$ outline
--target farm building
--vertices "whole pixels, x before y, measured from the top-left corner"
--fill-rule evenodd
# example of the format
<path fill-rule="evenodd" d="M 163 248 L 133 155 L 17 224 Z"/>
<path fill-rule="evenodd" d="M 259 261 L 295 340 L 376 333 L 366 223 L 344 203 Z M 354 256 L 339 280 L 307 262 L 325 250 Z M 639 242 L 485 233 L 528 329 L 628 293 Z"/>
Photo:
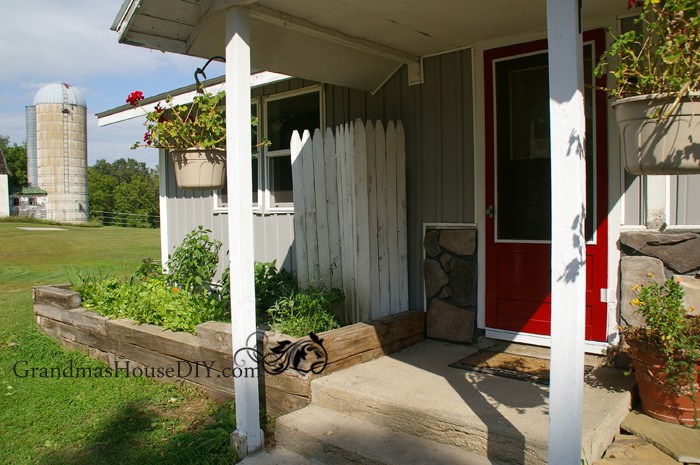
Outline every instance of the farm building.
<path fill-rule="evenodd" d="M 21 191 L 10 194 L 10 204 L 11 202 L 10 213 L 13 216 L 22 216 L 40 219 L 47 219 L 47 207 L 48 199 L 47 192 L 42 189 L 34 187 L 24 187 Z"/>
<path fill-rule="evenodd" d="M 6 160 L 3 153 L 0 148 L 0 217 L 9 216 L 10 212 L 9 203 L 9 171 L 7 165 Z"/>
<path fill-rule="evenodd" d="M 87 168 L 87 108 L 85 99 L 77 88 L 65 83 L 51 83 L 40 88 L 35 95 L 32 104 L 26 107 L 27 151 L 27 172 L 29 185 L 45 193 L 45 197 L 33 197 L 35 193 L 26 198 L 32 201 L 41 198 L 44 204 L 42 208 L 42 217 L 48 220 L 71 223 L 87 222 L 88 217 Z"/>
<path fill-rule="evenodd" d="M 126 1 L 113 24 L 122 43 L 202 57 L 226 56 L 226 80 L 208 83 L 226 88 L 229 138 L 227 190 L 209 193 L 179 190 L 174 181 L 173 163 L 161 152 L 161 234 L 164 257 L 197 224 L 213 229 L 230 254 L 232 274 L 249 272 L 253 260 L 276 260 L 304 281 L 325 280 L 346 290 L 352 317 L 358 322 L 412 309 L 427 311 L 427 335 L 465 343 L 482 333 L 490 338 L 552 347 L 552 381 L 549 403 L 549 463 L 575 463 L 580 457 L 583 352 L 601 353 L 617 336 L 617 325 L 631 314 L 624 287 L 640 275 L 639 258 L 656 257 L 660 272 L 687 275 L 699 270 L 700 206 L 691 200 L 700 194 L 700 176 L 634 176 L 623 171 L 618 131 L 604 92 L 605 81 L 593 77 L 592 66 L 608 43 L 604 28 L 626 31 L 634 26 L 625 1 L 593 0 L 582 5 L 575 1 L 526 2 L 515 6 L 508 2 L 308 2 L 253 1 L 231 8 L 228 2 L 210 2 L 208 8 L 182 1 L 177 9 L 160 0 Z M 237 429 L 251 452 L 261 445 L 257 422 L 257 387 L 236 379 L 237 401 L 242 410 Z M 254 329 L 249 282 L 235 283 L 234 350 Z M 260 118 L 259 135 L 273 143 L 250 157 L 250 114 Z M 296 76 L 252 85 L 250 67 Z M 104 124 L 130 117 L 129 108 L 121 107 L 97 115 Z M 584 156 L 574 167 L 568 154 L 573 143 Z M 666 238 L 679 230 L 685 233 L 671 241 Z"/>

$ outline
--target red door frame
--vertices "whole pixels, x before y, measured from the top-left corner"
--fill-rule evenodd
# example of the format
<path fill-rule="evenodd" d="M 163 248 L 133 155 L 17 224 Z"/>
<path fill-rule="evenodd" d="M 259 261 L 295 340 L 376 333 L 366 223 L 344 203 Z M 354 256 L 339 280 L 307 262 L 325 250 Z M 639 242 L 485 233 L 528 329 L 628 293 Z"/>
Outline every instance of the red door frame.
<path fill-rule="evenodd" d="M 486 217 L 486 300 L 486 326 L 490 329 L 545 335 L 550 335 L 550 305 L 551 301 L 550 266 L 550 244 L 514 243 L 499 243 L 495 241 L 495 214 L 493 218 Z M 605 341 L 607 334 L 607 304 L 601 301 L 600 289 L 607 288 L 608 234 L 607 214 L 608 208 L 607 110 L 606 97 L 604 91 L 594 90 L 595 105 L 594 130 L 596 157 L 596 210 L 597 220 L 596 240 L 594 245 L 587 245 L 586 340 Z M 494 60 L 547 50 L 547 40 L 542 40 L 484 51 L 485 139 L 485 164 L 486 188 L 484 209 L 495 204 L 495 129 L 493 64 Z M 499 296 L 518 298 L 517 295 L 541 301 L 538 308 L 531 310 L 532 317 L 525 322 L 508 321 L 506 309 L 499 314 Z M 584 33 L 583 42 L 593 42 L 593 56 L 595 61 L 605 48 L 605 30 L 599 29 Z M 499 268 L 499 252 L 514 255 L 529 256 L 533 260 L 510 263 Z M 546 273 L 547 281 L 531 282 L 531 274 L 536 275 Z M 508 286 L 500 286 L 498 279 L 509 274 L 503 281 L 513 278 Z M 595 84 L 599 89 L 605 86 L 604 78 L 595 79 Z"/>

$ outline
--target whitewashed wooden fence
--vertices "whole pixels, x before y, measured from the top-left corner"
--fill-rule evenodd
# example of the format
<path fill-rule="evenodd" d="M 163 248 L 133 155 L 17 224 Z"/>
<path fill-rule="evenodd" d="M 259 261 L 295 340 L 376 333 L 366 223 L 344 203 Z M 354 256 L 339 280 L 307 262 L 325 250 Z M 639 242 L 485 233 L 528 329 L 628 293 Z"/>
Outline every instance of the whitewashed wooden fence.
<path fill-rule="evenodd" d="M 336 127 L 335 133 L 328 127 L 323 134 L 318 128 L 311 137 L 310 131 L 292 133 L 291 148 L 294 200 L 294 222 L 298 280 L 301 287 L 322 285 L 341 288 L 346 294 L 346 316 L 351 323 L 408 310 L 408 276 L 405 149 L 404 124 L 389 122 L 385 130 L 381 121 L 364 123 L 359 120 Z"/>

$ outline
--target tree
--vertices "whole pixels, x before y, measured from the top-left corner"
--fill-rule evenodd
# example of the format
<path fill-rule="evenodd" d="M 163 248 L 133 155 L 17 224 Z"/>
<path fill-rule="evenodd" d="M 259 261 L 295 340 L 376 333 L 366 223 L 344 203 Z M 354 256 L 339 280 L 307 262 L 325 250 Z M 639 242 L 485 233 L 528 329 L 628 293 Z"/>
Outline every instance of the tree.
<path fill-rule="evenodd" d="M 92 166 L 88 167 L 88 192 L 90 209 L 92 218 L 101 218 L 105 214 L 97 212 L 109 212 L 109 216 L 121 225 L 130 226 L 157 226 L 157 217 L 159 213 L 159 184 L 157 171 L 147 167 L 145 163 L 139 162 L 133 159 L 120 159 L 110 163 L 105 160 L 99 160 Z M 141 217 L 132 216 L 133 214 L 148 215 Z"/>
<path fill-rule="evenodd" d="M 27 169 L 27 156 L 26 145 L 10 144 L 10 139 L 6 136 L 0 136 L 0 147 L 5 157 L 10 174 L 8 179 L 11 192 L 19 191 L 24 187 L 28 186 Z"/>

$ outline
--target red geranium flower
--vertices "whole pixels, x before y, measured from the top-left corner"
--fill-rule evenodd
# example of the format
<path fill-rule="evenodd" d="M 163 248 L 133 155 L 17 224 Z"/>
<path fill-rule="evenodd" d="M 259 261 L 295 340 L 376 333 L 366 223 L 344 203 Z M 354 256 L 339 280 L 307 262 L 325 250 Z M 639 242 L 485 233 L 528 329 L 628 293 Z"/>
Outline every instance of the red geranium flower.
<path fill-rule="evenodd" d="M 134 91 L 127 97 L 126 102 L 130 104 L 132 107 L 136 107 L 138 104 L 138 102 L 144 99 L 143 93 L 140 91 Z"/>
<path fill-rule="evenodd" d="M 628 9 L 630 9 L 634 7 L 639 7 L 643 6 L 643 0 L 628 0 Z"/>

